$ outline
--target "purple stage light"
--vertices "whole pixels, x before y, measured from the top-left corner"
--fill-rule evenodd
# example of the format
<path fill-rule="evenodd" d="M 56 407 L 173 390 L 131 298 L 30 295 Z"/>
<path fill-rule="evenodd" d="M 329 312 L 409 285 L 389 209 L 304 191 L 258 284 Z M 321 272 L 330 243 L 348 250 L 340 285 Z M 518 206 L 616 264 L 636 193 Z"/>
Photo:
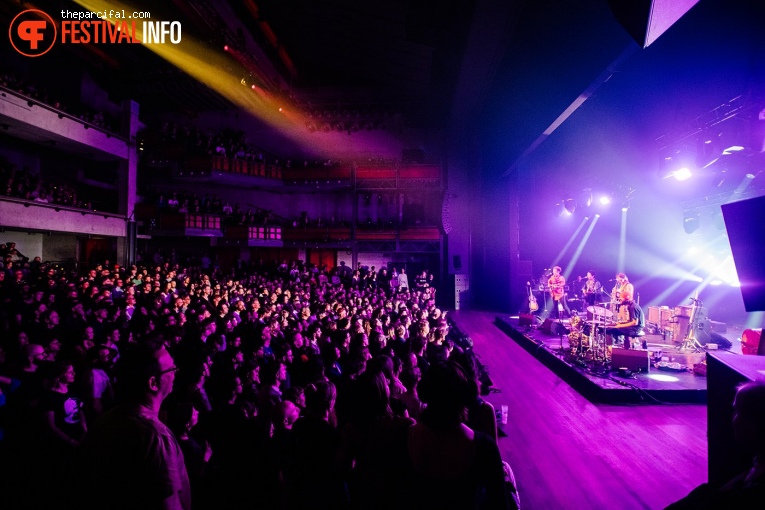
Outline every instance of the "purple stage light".
<path fill-rule="evenodd" d="M 672 173 L 675 179 L 679 181 L 683 181 L 689 179 L 692 175 L 692 173 L 690 169 L 686 167 L 684 167 L 679 169 Z"/>

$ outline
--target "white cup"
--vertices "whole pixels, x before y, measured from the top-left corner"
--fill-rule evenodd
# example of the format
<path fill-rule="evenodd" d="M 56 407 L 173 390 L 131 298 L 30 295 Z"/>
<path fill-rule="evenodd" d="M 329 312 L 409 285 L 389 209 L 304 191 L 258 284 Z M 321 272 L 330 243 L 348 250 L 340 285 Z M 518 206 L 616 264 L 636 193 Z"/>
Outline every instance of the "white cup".
<path fill-rule="evenodd" d="M 506 405 L 501 405 L 501 421 L 502 425 L 506 425 L 508 421 L 508 406 Z"/>

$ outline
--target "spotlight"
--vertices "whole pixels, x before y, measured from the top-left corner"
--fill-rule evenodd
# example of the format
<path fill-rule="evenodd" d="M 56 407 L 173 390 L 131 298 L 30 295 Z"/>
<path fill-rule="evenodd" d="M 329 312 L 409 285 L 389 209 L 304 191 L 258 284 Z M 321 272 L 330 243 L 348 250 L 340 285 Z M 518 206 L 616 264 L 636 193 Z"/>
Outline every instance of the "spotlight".
<path fill-rule="evenodd" d="M 688 179 L 692 176 L 692 172 L 686 167 L 684 167 L 679 169 L 672 173 L 675 179 L 679 181 L 683 181 Z"/>
<path fill-rule="evenodd" d="M 580 205 L 586 208 L 590 207 L 593 201 L 593 197 L 591 189 L 587 188 L 583 190 L 583 191 L 580 197 Z"/>
<path fill-rule="evenodd" d="M 751 179 L 750 180 L 755 178 L 755 175 L 751 173 L 747 173 L 746 176 L 747 179 Z"/>
<path fill-rule="evenodd" d="M 228 52 L 227 51 L 229 50 L 229 46 L 228 45 L 224 45 L 224 49 L 223 47 L 224 51 Z"/>
<path fill-rule="evenodd" d="M 599 198 L 600 205 L 608 205 L 611 201 L 610 197 L 604 195 Z"/>
<path fill-rule="evenodd" d="M 629 209 L 630 205 L 629 201 L 627 200 L 623 200 L 620 205 L 622 211 L 626 211 Z"/>
<path fill-rule="evenodd" d="M 564 205 L 565 209 L 569 214 L 573 214 L 575 212 L 576 208 L 577 205 L 575 200 L 571 198 L 565 200 Z"/>

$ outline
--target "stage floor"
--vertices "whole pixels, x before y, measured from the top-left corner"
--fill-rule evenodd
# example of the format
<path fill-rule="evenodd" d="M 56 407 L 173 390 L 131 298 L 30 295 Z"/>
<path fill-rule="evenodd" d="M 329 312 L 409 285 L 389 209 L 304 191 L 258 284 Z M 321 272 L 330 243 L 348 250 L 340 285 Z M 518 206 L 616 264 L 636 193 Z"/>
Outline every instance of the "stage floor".
<path fill-rule="evenodd" d="M 653 357 L 647 372 L 622 375 L 611 364 L 585 357 L 572 356 L 567 335 L 554 335 L 544 332 L 535 325 L 529 327 L 519 325 L 519 318 L 501 315 L 495 317 L 495 324 L 510 337 L 572 387 L 590 401 L 615 404 L 624 403 L 643 403 L 647 404 L 676 403 L 706 403 L 707 393 L 706 377 L 692 373 L 693 365 L 705 359 L 705 353 L 678 349 L 676 345 L 667 345 L 662 335 L 647 335 L 641 338 L 646 341 L 649 353 L 655 354 L 661 351 L 662 358 Z M 658 361 L 680 364 L 685 369 L 673 370 L 658 368 Z M 569 323 L 564 320 L 564 326 L 568 329 Z"/>

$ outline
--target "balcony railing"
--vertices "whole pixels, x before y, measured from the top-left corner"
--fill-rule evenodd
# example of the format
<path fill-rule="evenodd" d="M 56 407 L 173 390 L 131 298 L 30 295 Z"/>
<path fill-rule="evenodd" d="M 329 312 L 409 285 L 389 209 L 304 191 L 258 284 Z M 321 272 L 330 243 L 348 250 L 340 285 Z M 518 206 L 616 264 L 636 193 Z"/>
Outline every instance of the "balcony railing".
<path fill-rule="evenodd" d="M 308 182 L 341 183 L 355 180 L 365 182 L 386 181 L 395 187 L 395 183 L 415 185 L 424 181 L 437 181 L 441 179 L 441 165 L 418 165 L 384 166 L 358 165 L 355 170 L 349 165 L 321 167 L 300 167 L 284 168 L 278 165 L 269 164 L 222 156 L 201 156 L 188 159 L 184 165 L 179 166 L 179 174 L 189 176 L 208 175 L 212 172 L 280 180 L 288 184 L 295 184 Z"/>
<path fill-rule="evenodd" d="M 257 177 L 276 179 L 282 179 L 282 169 L 280 166 L 245 160 L 220 156 L 214 156 L 211 163 L 213 171 Z"/>
<path fill-rule="evenodd" d="M 186 228 L 221 230 L 221 218 L 217 215 L 187 213 L 185 224 Z"/>

